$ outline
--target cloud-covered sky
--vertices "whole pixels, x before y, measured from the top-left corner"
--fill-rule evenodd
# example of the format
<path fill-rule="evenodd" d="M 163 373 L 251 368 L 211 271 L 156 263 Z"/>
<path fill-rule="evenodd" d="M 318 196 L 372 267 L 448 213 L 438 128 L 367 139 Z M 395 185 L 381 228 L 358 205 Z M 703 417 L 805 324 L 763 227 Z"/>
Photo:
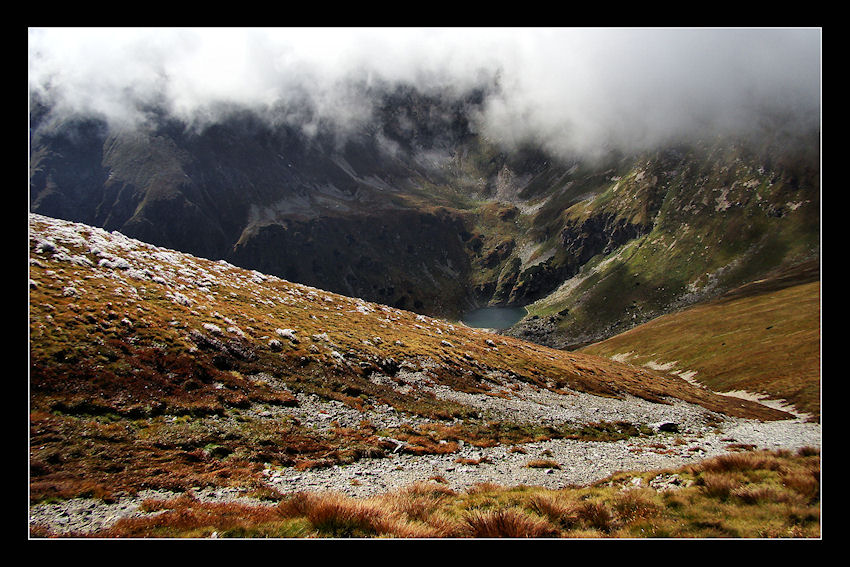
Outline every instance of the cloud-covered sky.
<path fill-rule="evenodd" d="M 756 109 L 787 110 L 818 125 L 821 93 L 821 29 L 527 28 L 33 28 L 29 30 L 29 89 L 49 96 L 59 109 L 97 113 L 119 124 L 140 120 L 139 103 L 157 102 L 188 121 L 211 120 L 222 103 L 261 109 L 304 108 L 291 101 L 309 102 L 313 122 L 319 117 L 349 126 L 368 119 L 371 102 L 349 86 L 401 82 L 424 88 L 453 88 L 459 92 L 498 76 L 499 92 L 488 99 L 479 125 L 484 134 L 508 142 L 534 138 L 563 153 L 607 147 L 648 145 L 685 133 L 695 134 L 750 125 Z"/>

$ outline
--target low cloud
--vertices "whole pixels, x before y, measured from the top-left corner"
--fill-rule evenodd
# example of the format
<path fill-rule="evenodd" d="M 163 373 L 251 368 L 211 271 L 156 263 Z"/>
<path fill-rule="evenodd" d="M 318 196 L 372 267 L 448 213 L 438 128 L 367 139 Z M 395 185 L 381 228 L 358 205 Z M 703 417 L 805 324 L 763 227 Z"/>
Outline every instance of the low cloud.
<path fill-rule="evenodd" d="M 643 147 L 688 136 L 737 131 L 755 126 L 760 112 L 769 111 L 810 126 L 820 123 L 821 31 L 817 29 L 682 29 L 486 28 L 279 28 L 117 29 L 50 28 L 29 30 L 29 89 L 54 104 L 56 111 L 95 114 L 125 128 L 145 121 L 147 109 L 155 105 L 192 124 L 201 125 L 217 120 L 224 108 L 251 108 L 273 119 L 301 125 L 308 134 L 322 122 L 347 131 L 368 124 L 374 100 L 369 94 L 382 85 L 407 84 L 425 91 L 462 93 L 483 83 L 493 87 L 477 118 L 481 132 L 508 145 L 534 140 L 563 155 Z"/>

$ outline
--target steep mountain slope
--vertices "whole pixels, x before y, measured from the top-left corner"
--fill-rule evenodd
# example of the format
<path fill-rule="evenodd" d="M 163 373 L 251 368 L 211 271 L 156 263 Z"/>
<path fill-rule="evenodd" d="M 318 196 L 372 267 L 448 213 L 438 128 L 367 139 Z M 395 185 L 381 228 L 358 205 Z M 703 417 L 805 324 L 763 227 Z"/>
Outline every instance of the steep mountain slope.
<path fill-rule="evenodd" d="M 573 347 L 599 340 L 670 311 L 714 297 L 776 269 L 819 257 L 820 220 L 819 133 L 789 133 L 782 117 L 771 117 L 757 135 L 692 141 L 641 154 L 614 154 L 592 160 L 550 155 L 531 143 L 508 151 L 477 132 L 474 115 L 487 101 L 487 88 L 460 95 L 398 88 L 376 90 L 374 119 L 343 135 L 329 127 L 307 133 L 284 120 L 234 108 L 224 119 L 199 128 L 184 124 L 154 109 L 146 129 L 114 130 L 94 119 L 54 121 L 49 109 L 33 104 L 30 203 L 33 212 L 117 230 L 150 243 L 228 262 L 327 290 L 425 314 L 455 318 L 472 307 L 484 305 L 528 305 L 530 316 L 510 333 L 555 348 Z"/>
<path fill-rule="evenodd" d="M 381 130 L 367 130 L 344 136 L 325 130 L 309 135 L 292 125 L 269 123 L 250 112 L 234 109 L 226 119 L 197 129 L 156 113 L 149 128 L 114 131 L 95 119 L 52 123 L 48 109 L 35 105 L 32 122 L 31 211 L 117 230 L 142 240 L 211 258 L 226 259 L 297 281 L 353 295 L 432 312 L 458 311 L 466 296 L 463 284 L 468 261 L 458 234 L 464 233 L 455 215 L 435 214 L 434 208 L 457 200 L 455 189 L 445 189 L 440 178 L 428 178 L 437 170 L 432 162 L 445 161 L 448 150 L 465 138 L 464 124 L 450 114 L 441 121 L 426 98 L 405 109 L 428 114 L 412 126 L 397 108 L 396 98 L 406 99 L 404 92 L 387 94 Z M 437 291 L 418 294 L 428 286 Z M 429 198 L 423 205 L 421 194 L 426 192 Z M 395 262 L 410 255 L 408 263 Z"/>
<path fill-rule="evenodd" d="M 790 414 L 753 402 L 718 395 L 673 376 L 588 355 L 560 351 L 289 282 L 265 274 L 160 248 L 94 227 L 30 215 L 30 339 L 31 499 L 107 494 L 149 488 L 186 489 L 192 486 L 266 486 L 262 471 L 269 466 L 307 469 L 379 457 L 400 449 L 412 455 L 455 452 L 463 442 L 484 446 L 563 437 L 601 440 L 650 435 L 668 408 L 684 407 L 688 422 L 711 427 L 730 416 L 768 420 L 789 419 Z M 492 414 L 478 399 L 500 401 L 545 394 L 545 421 L 528 412 Z M 313 399 L 336 403 L 331 427 L 314 425 L 319 413 L 309 407 Z M 600 421 L 600 407 L 623 400 L 613 419 Z M 559 407 L 576 409 L 551 422 Z M 350 412 L 349 425 L 339 423 Z"/>

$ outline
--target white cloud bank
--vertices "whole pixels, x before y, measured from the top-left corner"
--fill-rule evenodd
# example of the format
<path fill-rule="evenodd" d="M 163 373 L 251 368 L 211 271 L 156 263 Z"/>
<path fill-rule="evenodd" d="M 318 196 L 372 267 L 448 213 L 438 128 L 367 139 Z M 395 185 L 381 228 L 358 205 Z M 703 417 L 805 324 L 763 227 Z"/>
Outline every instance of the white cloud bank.
<path fill-rule="evenodd" d="M 159 103 L 184 120 L 211 119 L 222 102 L 259 109 L 290 108 L 294 120 L 308 102 L 309 120 L 326 119 L 342 125 L 368 120 L 371 102 L 349 87 L 354 80 L 365 86 L 383 81 L 408 83 L 422 88 L 451 87 L 460 91 L 498 76 L 499 92 L 488 100 L 479 125 L 489 136 L 509 142 L 534 138 L 561 152 L 587 151 L 605 147 L 647 145 L 685 134 L 746 127 L 754 120 L 754 109 L 780 110 L 819 124 L 821 83 L 821 29 L 426 28 L 118 28 L 48 28 L 29 31 L 29 90 L 48 96 L 60 109 L 97 113 L 117 123 L 140 120 L 139 103 Z"/>

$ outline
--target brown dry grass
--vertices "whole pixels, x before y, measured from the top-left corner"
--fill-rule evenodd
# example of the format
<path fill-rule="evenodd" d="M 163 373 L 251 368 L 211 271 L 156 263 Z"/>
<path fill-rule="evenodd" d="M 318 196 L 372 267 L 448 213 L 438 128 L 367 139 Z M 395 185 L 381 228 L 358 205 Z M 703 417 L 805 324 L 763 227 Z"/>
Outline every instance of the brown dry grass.
<path fill-rule="evenodd" d="M 556 461 L 549 459 L 532 459 L 527 462 L 524 466 L 528 468 L 536 468 L 557 469 L 561 469 L 560 464 Z"/>
<path fill-rule="evenodd" d="M 463 520 L 464 524 L 461 529 L 463 533 L 475 538 L 538 538 L 555 536 L 558 532 L 557 528 L 544 519 L 530 516 L 519 510 L 510 508 L 503 509 L 480 511 L 472 511 L 466 514 Z"/>
<path fill-rule="evenodd" d="M 143 509 L 155 515 L 123 520 L 92 537 L 216 537 L 449 538 L 620 538 L 650 537 L 720 538 L 816 538 L 820 536 L 819 490 L 820 457 L 812 450 L 793 453 L 784 451 L 735 454 L 678 469 L 642 473 L 619 473 L 590 486 L 552 490 L 530 487 L 505 487 L 484 482 L 460 493 L 438 483 L 421 483 L 382 495 L 359 499 L 333 493 L 295 493 L 280 497 L 277 504 L 256 505 L 208 503 L 186 496 L 166 501 L 145 501 Z M 672 474 L 695 481 L 675 490 L 660 492 L 648 487 L 634 488 L 631 479 L 637 474 L 648 480 L 661 473 Z M 45 528 L 37 527 L 31 532 L 34 537 L 51 536 Z"/>

